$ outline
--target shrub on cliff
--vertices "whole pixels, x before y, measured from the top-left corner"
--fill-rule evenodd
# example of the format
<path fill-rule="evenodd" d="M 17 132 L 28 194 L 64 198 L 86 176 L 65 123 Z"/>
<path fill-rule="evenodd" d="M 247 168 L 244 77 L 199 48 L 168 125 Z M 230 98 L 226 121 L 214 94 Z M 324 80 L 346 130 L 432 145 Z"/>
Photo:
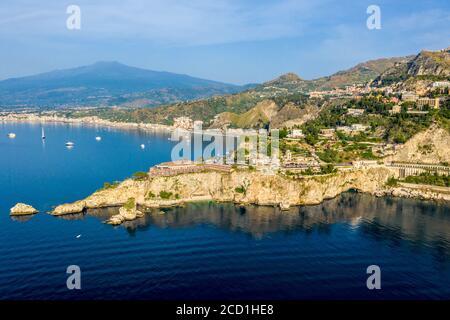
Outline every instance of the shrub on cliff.
<path fill-rule="evenodd" d="M 152 199 L 156 197 L 156 195 L 151 191 L 149 191 L 146 196 L 146 199 Z"/>
<path fill-rule="evenodd" d="M 172 192 L 162 191 L 160 191 L 159 195 L 161 199 L 167 200 L 168 199 L 172 198 L 173 194 Z"/>
<path fill-rule="evenodd" d="M 148 173 L 146 172 L 138 171 L 140 172 L 135 172 L 133 175 L 133 179 L 138 180 L 144 180 L 148 178 Z"/>
<path fill-rule="evenodd" d="M 135 209 L 136 204 L 135 202 L 135 198 L 129 198 L 125 204 L 124 203 L 123 207 L 128 210 L 132 210 Z"/>
<path fill-rule="evenodd" d="M 399 184 L 398 183 L 397 179 L 393 178 L 395 177 L 391 177 L 387 180 L 386 185 L 387 186 L 391 187 L 395 187 Z"/>
<path fill-rule="evenodd" d="M 328 164 L 324 166 L 321 166 L 320 171 L 321 169 L 320 173 L 323 174 L 329 174 L 337 172 L 337 171 L 332 164 Z"/>
<path fill-rule="evenodd" d="M 104 190 L 113 189 L 117 187 L 120 183 L 118 182 L 108 183 L 110 182 L 105 182 L 103 186 L 99 191 Z"/>

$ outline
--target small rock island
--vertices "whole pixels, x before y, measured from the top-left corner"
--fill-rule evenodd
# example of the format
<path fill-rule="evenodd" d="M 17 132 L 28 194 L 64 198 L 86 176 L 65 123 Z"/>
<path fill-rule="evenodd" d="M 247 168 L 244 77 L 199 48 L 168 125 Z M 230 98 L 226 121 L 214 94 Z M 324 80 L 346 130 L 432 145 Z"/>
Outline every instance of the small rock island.
<path fill-rule="evenodd" d="M 31 215 L 39 213 L 38 212 L 38 210 L 31 206 L 23 203 L 17 203 L 14 207 L 10 209 L 10 215 L 13 216 Z"/>

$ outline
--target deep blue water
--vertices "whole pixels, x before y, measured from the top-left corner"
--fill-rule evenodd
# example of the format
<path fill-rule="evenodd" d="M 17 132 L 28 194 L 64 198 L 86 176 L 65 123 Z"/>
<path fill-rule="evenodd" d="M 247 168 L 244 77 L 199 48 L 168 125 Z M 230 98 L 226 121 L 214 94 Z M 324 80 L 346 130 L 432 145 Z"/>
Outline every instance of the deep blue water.
<path fill-rule="evenodd" d="M 171 147 L 168 136 L 132 131 L 127 132 L 97 128 L 60 125 L 45 125 L 47 139 L 44 146 L 40 138 L 40 125 L 0 124 L 0 299 L 314 299 L 450 299 L 450 205 L 406 199 L 377 198 L 366 195 L 348 193 L 317 206 L 299 207 L 286 212 L 270 207 L 241 207 L 230 204 L 199 203 L 180 208 L 148 213 L 144 218 L 115 227 L 101 223 L 116 209 L 93 210 L 88 213 L 57 218 L 45 214 L 54 205 L 83 198 L 102 186 L 103 182 L 119 180 L 159 162 L 169 160 Z M 29 203 L 42 211 L 37 215 L 21 220 L 9 218 L 9 209 L 17 202 Z M 66 287 L 66 267 L 74 264 L 81 267 L 82 290 L 69 291 Z M 373 264 L 381 266 L 381 290 L 366 289 L 366 267 Z M 76 147 L 69 151 L 63 144 L 68 140 L 75 141 Z M 18 136 L 12 141 L 5 136 L 9 132 L 15 132 Z M 101 142 L 94 141 L 97 134 L 103 137 Z M 147 144 L 145 151 L 138 148 L 141 143 Z"/>

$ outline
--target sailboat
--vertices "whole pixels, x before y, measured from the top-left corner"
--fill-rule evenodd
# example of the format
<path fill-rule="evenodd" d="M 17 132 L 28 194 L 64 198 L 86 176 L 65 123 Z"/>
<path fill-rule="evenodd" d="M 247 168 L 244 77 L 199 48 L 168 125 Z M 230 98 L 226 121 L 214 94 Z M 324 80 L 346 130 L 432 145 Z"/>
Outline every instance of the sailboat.
<path fill-rule="evenodd" d="M 42 126 L 41 131 L 42 140 L 45 140 L 46 138 L 44 129 Z"/>

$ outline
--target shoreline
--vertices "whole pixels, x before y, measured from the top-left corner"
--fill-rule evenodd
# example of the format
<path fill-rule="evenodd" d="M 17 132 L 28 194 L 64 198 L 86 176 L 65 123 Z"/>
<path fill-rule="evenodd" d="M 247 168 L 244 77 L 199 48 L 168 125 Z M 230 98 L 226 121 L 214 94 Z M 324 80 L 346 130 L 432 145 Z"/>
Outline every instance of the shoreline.
<path fill-rule="evenodd" d="M 54 115 L 52 116 L 44 116 L 31 113 L 9 113 L 5 115 L 0 115 L 0 122 L 5 123 L 38 123 L 43 124 L 43 123 L 66 124 L 76 125 L 97 126 L 107 128 L 112 128 L 122 130 L 139 130 L 151 132 L 160 131 L 158 132 L 172 133 L 177 127 L 159 124 L 128 122 L 118 122 L 102 119 L 96 116 L 89 117 L 73 118 L 62 117 Z"/>
<path fill-rule="evenodd" d="M 362 169 L 317 177 L 311 176 L 305 179 L 290 179 L 278 174 L 270 176 L 265 175 L 259 172 L 245 171 L 234 171 L 230 173 L 209 172 L 181 174 L 173 177 L 153 177 L 142 180 L 127 179 L 114 188 L 99 190 L 82 200 L 57 206 L 50 214 L 56 216 L 60 216 L 85 212 L 91 209 L 118 207 L 122 210 L 122 216 L 111 223 L 115 225 L 138 218 L 147 210 L 183 206 L 189 203 L 212 201 L 218 203 L 231 203 L 242 206 L 250 205 L 279 207 L 281 211 L 286 211 L 293 207 L 317 205 L 322 203 L 352 189 L 362 193 L 370 194 L 377 197 L 398 197 L 449 203 L 450 199 L 450 188 L 441 193 L 418 186 L 411 188 L 404 186 L 388 187 L 384 184 L 392 174 L 391 170 L 384 168 Z M 246 183 L 246 191 L 242 192 L 239 187 Z M 123 213 L 124 207 L 129 207 L 127 215 Z M 131 198 L 133 203 L 131 207 L 127 206 Z"/>

